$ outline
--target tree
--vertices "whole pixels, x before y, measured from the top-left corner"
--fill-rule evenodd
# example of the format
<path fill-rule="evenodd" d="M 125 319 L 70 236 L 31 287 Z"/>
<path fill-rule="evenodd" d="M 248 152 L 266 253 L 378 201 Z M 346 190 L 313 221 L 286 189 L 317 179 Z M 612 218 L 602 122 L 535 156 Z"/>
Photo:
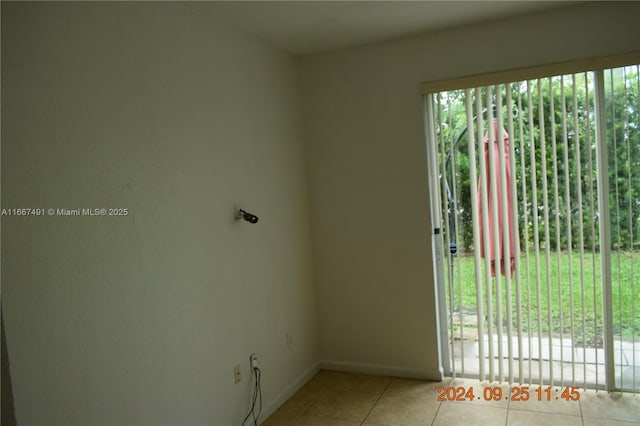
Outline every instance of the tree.
<path fill-rule="evenodd" d="M 498 94 L 493 87 L 471 91 L 474 121 L 478 120 L 475 103 L 477 93 L 482 101 L 481 121 L 486 124 L 491 118 L 491 107 L 486 108 L 487 90 L 491 104 L 496 104 L 496 96 L 502 97 L 504 127 L 508 127 L 506 90 L 510 90 L 512 101 L 511 105 L 514 125 L 511 136 L 516 162 L 515 177 L 519 210 L 518 221 L 521 245 L 533 243 L 533 222 L 538 221 L 538 236 L 541 246 L 548 245 L 553 249 L 567 250 L 571 239 L 571 249 L 599 249 L 597 183 L 594 92 L 594 84 L 590 72 L 571 76 L 555 77 L 500 86 Z M 640 244 L 640 131 L 639 76 L 637 67 L 628 67 L 606 72 L 606 104 L 608 168 L 610 196 L 612 241 L 615 248 L 631 249 Z M 469 172 L 468 142 L 465 91 L 460 90 L 440 93 L 436 97 L 436 131 L 440 147 L 438 160 L 445 163 L 446 182 L 455 201 L 443 203 L 443 217 L 458 220 L 457 242 L 460 249 L 468 250 L 473 248 L 472 210 L 477 207 L 471 205 L 471 183 Z M 545 240 L 543 199 L 547 196 L 549 239 Z M 535 185 L 538 196 L 538 205 L 536 210 L 532 193 Z M 542 176 L 542 160 L 547 164 L 547 174 Z M 449 225 L 451 241 L 455 240 L 454 229 Z M 536 181 L 532 182 L 532 167 L 536 168 Z M 534 165 L 529 161 L 533 145 Z M 479 148 L 475 159 L 477 166 L 481 153 Z M 546 181 L 547 193 L 543 193 L 543 181 Z M 543 140 L 545 155 L 542 159 Z M 544 140 L 540 132 L 544 127 Z M 540 121 L 540 106 L 543 113 Z"/>

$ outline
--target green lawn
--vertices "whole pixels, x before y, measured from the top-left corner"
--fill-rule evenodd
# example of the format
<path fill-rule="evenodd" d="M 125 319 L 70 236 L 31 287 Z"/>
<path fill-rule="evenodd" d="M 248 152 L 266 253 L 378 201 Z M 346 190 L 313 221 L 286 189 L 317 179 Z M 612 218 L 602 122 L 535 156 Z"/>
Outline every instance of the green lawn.
<path fill-rule="evenodd" d="M 600 254 L 584 253 L 583 269 L 581 265 L 580 253 L 575 251 L 570 254 L 564 251 L 558 256 L 555 251 L 550 253 L 548 267 L 544 250 L 540 251 L 538 275 L 539 284 L 536 280 L 536 264 L 534 251 L 530 250 L 528 263 L 524 250 L 521 254 L 520 265 L 521 308 L 523 317 L 523 330 L 528 330 L 528 323 L 534 331 L 538 329 L 538 316 L 540 315 L 541 331 L 567 335 L 571 332 L 570 312 L 573 313 L 573 323 L 575 340 L 588 342 L 599 341 L 602 333 L 602 316 L 600 274 Z M 633 335 L 640 336 L 640 253 L 613 253 L 612 254 L 612 278 L 614 333 L 618 336 L 629 337 Z M 458 257 L 454 260 L 454 306 L 459 306 L 461 297 L 463 307 L 476 307 L 476 290 L 474 266 L 474 258 L 471 254 Z M 514 275 L 512 286 L 512 301 L 513 323 L 516 324 L 516 311 L 517 305 L 515 279 Z M 506 278 L 501 276 L 503 315 L 506 322 Z M 484 281 L 484 259 L 481 259 L 481 276 Z M 485 300 L 484 305 L 486 310 L 486 284 L 483 288 Z M 547 317 L 551 305 L 551 322 Z M 495 292 L 495 277 L 491 290 Z M 495 310 L 496 298 L 494 293 L 493 306 Z"/>

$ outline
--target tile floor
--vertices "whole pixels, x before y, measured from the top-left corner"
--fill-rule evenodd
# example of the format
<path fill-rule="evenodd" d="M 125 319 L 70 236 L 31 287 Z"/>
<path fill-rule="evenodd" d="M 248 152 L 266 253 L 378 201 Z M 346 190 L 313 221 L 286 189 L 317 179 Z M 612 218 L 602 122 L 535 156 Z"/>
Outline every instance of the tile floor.
<path fill-rule="evenodd" d="M 510 401 L 508 396 L 510 387 L 506 385 L 491 384 L 469 379 L 448 379 L 442 382 L 436 382 L 325 371 L 321 371 L 264 422 L 263 426 L 346 426 L 369 425 L 387 426 L 458 425 L 565 425 L 588 426 L 592 425 L 623 426 L 640 426 L 640 394 L 609 394 L 603 391 L 597 392 L 580 389 L 580 399 L 576 401 L 555 400 L 538 402 L 536 394 L 532 392 L 533 398 L 526 401 Z M 459 402 L 437 401 L 440 386 L 473 387 L 475 396 L 483 395 L 484 386 L 501 387 L 506 398 L 495 401 L 478 400 Z"/>

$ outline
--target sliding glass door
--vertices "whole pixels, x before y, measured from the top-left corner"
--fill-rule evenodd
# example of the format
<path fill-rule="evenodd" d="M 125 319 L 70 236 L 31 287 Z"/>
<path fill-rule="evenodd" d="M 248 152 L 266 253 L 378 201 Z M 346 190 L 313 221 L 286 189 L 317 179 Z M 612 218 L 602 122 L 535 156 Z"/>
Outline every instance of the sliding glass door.
<path fill-rule="evenodd" d="M 602 71 L 571 74 L 428 94 L 425 98 L 432 210 L 444 367 L 447 373 L 495 381 L 565 385 L 640 391 L 640 68 L 636 65 Z"/>

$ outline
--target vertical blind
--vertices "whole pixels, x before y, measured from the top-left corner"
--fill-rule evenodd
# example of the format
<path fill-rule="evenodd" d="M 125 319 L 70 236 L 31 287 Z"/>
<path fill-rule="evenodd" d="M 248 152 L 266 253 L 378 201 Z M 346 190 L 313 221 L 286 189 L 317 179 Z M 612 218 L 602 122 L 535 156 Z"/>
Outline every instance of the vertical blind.
<path fill-rule="evenodd" d="M 565 385 L 638 391 L 640 387 L 640 311 L 637 252 L 640 246 L 640 68 L 636 65 L 602 71 L 572 74 L 427 94 L 427 134 L 432 154 L 437 155 L 437 173 L 429 173 L 438 198 L 436 220 L 442 221 L 442 290 L 446 300 L 449 373 L 493 381 Z"/>

